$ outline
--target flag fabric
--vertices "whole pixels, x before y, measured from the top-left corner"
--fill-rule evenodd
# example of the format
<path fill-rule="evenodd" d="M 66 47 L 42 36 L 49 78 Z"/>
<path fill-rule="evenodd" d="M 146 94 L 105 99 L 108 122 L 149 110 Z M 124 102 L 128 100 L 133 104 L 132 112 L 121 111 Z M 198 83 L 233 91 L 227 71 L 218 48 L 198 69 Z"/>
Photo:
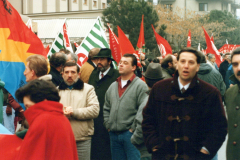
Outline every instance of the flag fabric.
<path fill-rule="evenodd" d="M 239 47 L 240 47 L 240 45 L 226 44 L 224 44 L 218 51 L 221 53 L 226 54 L 224 53 L 231 52 L 235 49 Z"/>
<path fill-rule="evenodd" d="M 138 56 L 135 51 L 133 46 L 130 41 L 125 34 L 121 29 L 119 26 L 117 26 L 118 30 L 118 38 L 119 42 L 122 55 L 127 54 L 125 53 L 134 54 L 136 56 L 137 60 L 137 66 L 140 67 L 141 67 L 141 64 Z"/>
<path fill-rule="evenodd" d="M 79 46 L 75 41 L 74 44 L 77 49 Z"/>
<path fill-rule="evenodd" d="M 5 82 L 5 87 L 11 95 L 15 96 L 15 91 L 26 83 L 26 79 L 23 73 L 25 69 L 26 61 L 27 57 L 31 55 L 38 54 L 44 56 L 44 47 L 41 41 L 26 25 L 22 20 L 19 14 L 8 1 L 2 0 L 4 1 L 0 1 L 1 10 L 0 19 L 0 75 L 0 79 Z"/>
<path fill-rule="evenodd" d="M 219 67 L 222 61 L 222 58 L 219 52 L 213 42 L 204 28 L 205 27 L 202 27 L 204 31 L 206 42 L 207 46 L 206 53 L 210 53 L 215 55 L 216 61 L 217 66 Z"/>
<path fill-rule="evenodd" d="M 167 40 L 166 40 L 158 34 L 157 33 L 154 28 L 153 25 L 151 25 L 154 32 L 154 33 L 157 43 L 159 50 L 163 58 L 168 54 L 172 54 L 172 49 L 170 45 Z"/>
<path fill-rule="evenodd" d="M 110 49 L 111 49 L 112 55 L 114 59 L 117 63 L 118 64 L 122 56 L 120 48 L 120 43 L 119 45 L 118 39 L 117 37 L 111 29 L 109 25 L 108 24 L 109 31 L 109 35 Z"/>
<path fill-rule="evenodd" d="M 212 32 L 211 38 L 210 38 L 213 43 L 214 43 L 213 33 Z"/>
<path fill-rule="evenodd" d="M 191 47 L 191 30 L 189 30 L 187 42 L 187 47 Z"/>
<path fill-rule="evenodd" d="M 65 18 L 63 25 L 60 30 L 51 47 L 50 51 L 48 53 L 48 58 L 50 58 L 52 54 L 53 54 L 60 51 L 60 49 L 64 48 L 68 50 L 73 53 L 73 52 L 69 38 L 67 32 L 66 20 Z"/>
<path fill-rule="evenodd" d="M 85 37 L 80 46 L 75 53 L 78 57 L 78 64 L 80 67 L 87 61 L 88 57 L 89 51 L 94 48 L 109 48 L 109 44 L 107 43 L 107 39 L 105 33 L 103 29 L 100 21 L 100 17 L 98 17 L 93 25 L 93 26 Z"/>
<path fill-rule="evenodd" d="M 141 54 L 145 54 L 145 45 L 144 30 L 144 15 L 142 15 L 142 22 L 141 23 L 139 36 L 136 49 L 136 52 L 138 56 L 139 58 Z"/>
<path fill-rule="evenodd" d="M 47 53 L 48 54 L 50 49 L 49 44 L 45 49 L 45 53 L 44 51 L 45 57 L 47 57 Z"/>

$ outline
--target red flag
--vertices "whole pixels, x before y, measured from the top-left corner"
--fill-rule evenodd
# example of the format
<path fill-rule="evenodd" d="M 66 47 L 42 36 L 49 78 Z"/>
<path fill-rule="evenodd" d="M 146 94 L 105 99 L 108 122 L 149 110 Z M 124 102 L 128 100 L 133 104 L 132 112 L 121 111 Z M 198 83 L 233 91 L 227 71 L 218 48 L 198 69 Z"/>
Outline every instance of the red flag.
<path fill-rule="evenodd" d="M 219 52 L 214 44 L 211 40 L 208 34 L 204 28 L 205 27 L 202 27 L 204 31 L 205 35 L 206 42 L 207 46 L 206 53 L 210 53 L 215 55 L 216 60 L 216 64 L 218 65 L 219 68 L 220 63 L 221 65 L 222 59 L 222 58 Z"/>
<path fill-rule="evenodd" d="M 136 56 L 136 53 L 131 43 L 124 33 L 119 26 L 117 26 L 118 28 L 118 36 L 119 36 L 118 38 L 121 51 L 122 55 L 127 54 L 125 53 L 134 54 L 138 60 L 138 67 L 141 67 L 141 64 L 138 56 Z"/>
<path fill-rule="evenodd" d="M 117 63 L 118 64 L 121 58 L 121 53 L 120 44 L 119 44 L 117 36 L 116 36 L 109 26 L 108 25 L 109 29 L 109 33 L 110 49 L 111 49 L 113 58 Z"/>
<path fill-rule="evenodd" d="M 142 15 L 142 20 L 140 28 L 140 32 L 137 44 L 137 48 L 136 51 L 137 55 L 140 57 L 141 54 L 145 54 L 145 46 L 144 31 L 144 15 Z"/>
<path fill-rule="evenodd" d="M 214 42 L 213 33 L 210 39 L 213 43 L 214 43 Z"/>
<path fill-rule="evenodd" d="M 189 30 L 187 42 L 187 47 L 191 47 L 191 30 Z"/>
<path fill-rule="evenodd" d="M 162 55 L 163 59 L 167 54 L 172 54 L 172 49 L 170 45 L 167 40 L 166 40 L 158 34 L 157 33 L 154 28 L 153 25 L 151 25 L 154 32 L 154 33 L 157 43 L 159 50 Z"/>
<path fill-rule="evenodd" d="M 240 45 L 226 44 L 224 44 L 218 51 L 225 54 L 225 53 L 230 52 L 231 52 L 235 49 L 239 47 L 240 47 Z"/>
<path fill-rule="evenodd" d="M 79 46 L 75 41 L 74 44 L 77 49 Z"/>
<path fill-rule="evenodd" d="M 49 45 L 45 48 L 44 55 L 46 58 L 47 56 L 47 55 L 50 49 Z"/>

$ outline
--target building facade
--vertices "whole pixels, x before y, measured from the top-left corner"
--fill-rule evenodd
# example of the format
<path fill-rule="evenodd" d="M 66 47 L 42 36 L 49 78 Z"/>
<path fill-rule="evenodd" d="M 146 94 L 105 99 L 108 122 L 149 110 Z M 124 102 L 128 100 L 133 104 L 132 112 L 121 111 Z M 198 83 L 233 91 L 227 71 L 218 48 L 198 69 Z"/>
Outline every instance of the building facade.
<path fill-rule="evenodd" d="M 78 17 L 87 18 L 85 17 L 93 18 L 97 18 L 98 16 L 102 16 L 102 12 L 107 6 L 107 0 L 20 0 L 9 0 L 10 3 L 17 9 L 20 14 L 25 15 L 31 18 L 46 18 L 44 19 L 53 18 L 71 18 Z"/>
<path fill-rule="evenodd" d="M 199 14 L 206 14 L 210 12 L 212 10 L 219 10 L 231 12 L 234 15 L 236 15 L 238 7 L 239 9 L 240 7 L 240 0 L 158 0 L 158 4 L 160 4 L 164 6 L 165 8 L 172 9 L 173 11 L 179 8 L 185 9 L 186 11 L 189 10 L 194 11 Z"/>

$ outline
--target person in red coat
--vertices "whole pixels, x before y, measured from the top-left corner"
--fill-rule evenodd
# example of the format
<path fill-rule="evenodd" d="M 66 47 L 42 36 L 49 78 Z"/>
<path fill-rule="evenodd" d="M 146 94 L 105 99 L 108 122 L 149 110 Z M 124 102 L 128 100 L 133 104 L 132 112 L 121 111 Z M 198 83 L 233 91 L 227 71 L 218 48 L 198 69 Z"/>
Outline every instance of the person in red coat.
<path fill-rule="evenodd" d="M 147 104 L 143 110 L 143 118 L 142 127 L 145 144 L 149 152 L 152 153 L 152 160 L 210 160 L 214 157 L 224 141 L 227 133 L 227 122 L 219 90 L 215 87 L 201 80 L 196 76 L 199 69 L 201 56 L 199 52 L 192 48 L 185 48 L 180 51 L 177 58 L 177 69 L 178 69 L 173 78 L 166 79 L 158 82 L 154 85 L 149 96 L 149 99 Z"/>
<path fill-rule="evenodd" d="M 24 114 L 29 124 L 29 129 L 23 141 L 19 152 L 16 157 L 16 160 L 31 160 L 35 159 L 42 160 L 55 160 L 53 159 L 62 160 L 78 160 L 76 144 L 69 120 L 64 116 L 63 111 L 63 105 L 59 102 L 60 98 L 58 92 L 56 88 L 52 83 L 42 80 L 33 80 L 24 86 L 20 88 L 16 91 L 16 97 L 21 103 L 22 101 L 27 109 Z"/>

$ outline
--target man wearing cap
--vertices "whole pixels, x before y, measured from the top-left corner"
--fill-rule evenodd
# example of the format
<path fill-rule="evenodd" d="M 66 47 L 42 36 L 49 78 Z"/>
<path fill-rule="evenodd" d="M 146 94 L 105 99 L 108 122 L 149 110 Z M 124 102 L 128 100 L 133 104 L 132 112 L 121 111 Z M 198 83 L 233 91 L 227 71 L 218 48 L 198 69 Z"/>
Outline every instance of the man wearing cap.
<path fill-rule="evenodd" d="M 80 76 L 81 74 L 80 78 L 84 83 L 88 83 L 90 76 L 93 70 L 96 69 L 97 64 L 97 60 L 94 57 L 99 53 L 100 49 L 101 48 L 94 48 L 92 49 L 91 49 L 89 53 L 87 62 L 85 62 L 82 66 L 80 70 Z"/>
<path fill-rule="evenodd" d="M 179 53 L 177 59 L 177 67 L 178 71 L 175 73 L 173 78 L 166 79 L 156 83 L 153 87 L 150 93 L 148 102 L 146 106 L 143 110 L 143 118 L 142 127 L 145 144 L 148 150 L 152 155 L 152 160 L 210 160 L 214 157 L 224 141 L 227 133 L 227 123 L 220 93 L 217 88 L 204 81 L 200 80 L 197 76 L 199 69 L 201 57 L 199 51 L 192 48 L 184 48 Z"/>
<path fill-rule="evenodd" d="M 133 123 L 139 107 L 147 96 L 146 92 L 148 89 L 147 85 L 140 79 L 134 73 L 137 67 L 137 58 L 132 54 L 124 54 L 121 59 L 119 63 L 119 71 L 120 77 L 114 82 L 110 86 L 107 91 L 105 95 L 105 101 L 103 109 L 104 121 L 104 125 L 109 132 L 110 138 L 112 158 L 114 160 L 124 160 L 122 159 L 139 160 L 140 158 L 140 153 L 134 146 L 131 142 L 130 139 L 134 130 L 134 123 Z"/>
<path fill-rule="evenodd" d="M 136 148 L 140 151 L 141 155 L 141 160 L 151 160 L 151 154 L 149 154 L 145 145 L 144 142 L 142 131 L 142 119 L 143 121 L 142 112 L 143 108 L 145 107 L 148 100 L 148 95 L 144 100 L 144 101 L 139 107 L 137 114 L 135 118 L 134 123 L 135 124 L 133 130 L 135 130 L 131 138 L 131 143 L 135 145 Z M 146 72 L 142 74 L 145 78 L 145 80 L 149 88 L 150 89 L 146 92 L 149 96 L 149 94 L 153 85 L 157 82 L 165 78 L 163 77 L 162 73 L 162 69 L 160 64 L 158 63 L 150 63 L 148 66 Z"/>
<path fill-rule="evenodd" d="M 96 60 L 97 64 L 97 69 L 92 72 L 89 79 L 89 84 L 93 85 L 95 88 L 96 94 L 98 98 L 98 100 L 100 104 L 100 111 L 99 116 L 95 119 L 94 120 L 94 127 L 95 129 L 94 134 L 92 138 L 91 157 L 92 160 L 99 159 L 107 159 L 105 160 L 111 159 L 110 141 L 109 136 L 109 135 L 106 129 L 103 125 L 103 110 L 104 100 L 105 94 L 108 88 L 119 76 L 118 70 L 114 69 L 111 64 L 112 64 L 113 59 L 111 57 L 111 50 L 107 48 L 102 48 L 99 52 L 98 54 L 93 57 Z"/>

